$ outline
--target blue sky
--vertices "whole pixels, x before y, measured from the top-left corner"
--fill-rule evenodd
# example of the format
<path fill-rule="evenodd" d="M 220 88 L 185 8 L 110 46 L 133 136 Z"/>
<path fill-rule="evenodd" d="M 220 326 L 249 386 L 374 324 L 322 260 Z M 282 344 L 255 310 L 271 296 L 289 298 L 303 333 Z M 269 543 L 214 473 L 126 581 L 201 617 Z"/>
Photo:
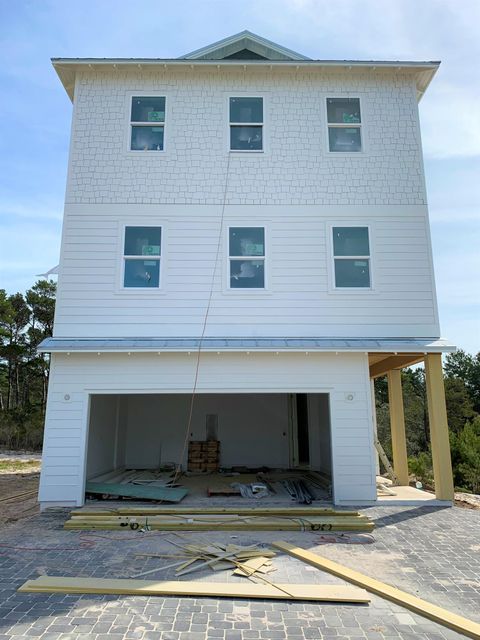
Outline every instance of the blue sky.
<path fill-rule="evenodd" d="M 442 60 L 442 65 L 420 106 L 435 266 L 442 335 L 470 353 L 480 350 L 480 116 L 475 110 L 480 107 L 480 39 L 478 35 L 480 8 L 479 0 L 271 0 L 177 0 L 173 3 L 162 0 L 79 0 L 0 0 L 0 286 L 9 292 L 24 291 L 35 282 L 35 276 L 58 263 L 70 127 L 71 105 L 51 65 L 50 57 L 175 57 L 237 32 L 247 29 L 313 58 L 340 59 L 407 59 Z"/>

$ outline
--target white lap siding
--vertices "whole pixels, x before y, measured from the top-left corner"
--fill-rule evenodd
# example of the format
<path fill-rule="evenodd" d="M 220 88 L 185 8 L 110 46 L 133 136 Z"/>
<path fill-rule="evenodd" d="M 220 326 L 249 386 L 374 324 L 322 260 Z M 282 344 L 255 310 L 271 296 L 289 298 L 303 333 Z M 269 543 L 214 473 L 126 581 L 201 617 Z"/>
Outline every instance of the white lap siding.
<path fill-rule="evenodd" d="M 202 354 L 197 393 L 283 393 L 308 392 L 329 394 L 331 421 L 334 494 L 336 503 L 375 500 L 375 472 L 372 439 L 371 402 L 367 356 L 363 354 L 273 353 L 210 353 Z M 44 507 L 54 503 L 83 504 L 87 443 L 89 394 L 136 394 L 191 393 L 195 373 L 196 355 L 184 353 L 112 354 L 73 354 L 53 354 L 46 422 L 43 464 L 40 491 L 40 501 Z"/>
<path fill-rule="evenodd" d="M 198 336 L 201 332 L 213 279 L 213 293 L 206 335 L 216 337 L 276 336 L 282 337 L 439 337 L 426 207 L 422 206 L 242 206 L 226 208 L 221 235 L 221 208 L 217 206 L 133 205 L 68 205 L 66 211 L 54 335 L 58 337 L 160 337 Z M 121 290 L 122 232 L 124 225 L 162 225 L 161 289 Z M 332 290 L 331 225 L 369 226 L 371 266 L 373 290 Z M 227 230 L 229 225 L 266 226 L 266 290 L 228 290 Z M 214 260 L 220 235 L 220 250 L 216 269 Z"/>

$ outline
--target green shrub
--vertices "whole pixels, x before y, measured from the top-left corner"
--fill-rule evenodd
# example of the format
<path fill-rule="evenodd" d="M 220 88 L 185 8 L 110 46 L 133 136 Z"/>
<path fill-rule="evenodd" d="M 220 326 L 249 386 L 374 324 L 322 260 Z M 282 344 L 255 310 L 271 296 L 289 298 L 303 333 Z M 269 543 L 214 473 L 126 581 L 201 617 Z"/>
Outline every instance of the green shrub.
<path fill-rule="evenodd" d="M 408 458 L 408 464 L 410 473 L 415 476 L 416 480 L 420 481 L 424 485 L 433 485 L 433 468 L 431 454 L 428 452 L 422 452 L 417 455 L 419 456 Z"/>

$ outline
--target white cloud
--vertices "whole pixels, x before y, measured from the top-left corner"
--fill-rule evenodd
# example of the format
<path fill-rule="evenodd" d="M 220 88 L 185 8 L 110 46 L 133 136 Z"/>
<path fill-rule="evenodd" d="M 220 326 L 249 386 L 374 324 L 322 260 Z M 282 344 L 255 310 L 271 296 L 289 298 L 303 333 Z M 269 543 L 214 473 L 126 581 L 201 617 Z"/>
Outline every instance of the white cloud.
<path fill-rule="evenodd" d="M 420 109 L 423 144 L 426 155 L 441 158 L 461 156 L 480 156 L 480 119 L 475 115 L 480 101 L 480 94 L 477 83 L 470 86 L 463 86 L 446 82 L 434 83 L 424 104 L 420 104 Z"/>

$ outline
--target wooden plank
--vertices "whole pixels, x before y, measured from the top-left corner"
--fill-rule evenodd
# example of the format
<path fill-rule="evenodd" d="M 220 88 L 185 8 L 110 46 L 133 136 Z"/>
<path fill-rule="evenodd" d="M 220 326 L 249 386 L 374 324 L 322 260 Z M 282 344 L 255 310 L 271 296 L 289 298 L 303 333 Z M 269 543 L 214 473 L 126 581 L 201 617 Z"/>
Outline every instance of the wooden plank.
<path fill-rule="evenodd" d="M 250 582 L 230 582 L 160 581 L 147 581 L 141 580 L 41 576 L 34 580 L 28 581 L 19 588 L 18 592 L 108 594 L 129 595 L 147 595 L 160 596 L 165 595 L 192 596 L 275 599 L 368 603 L 370 599 L 365 590 L 354 587 L 339 585 L 284 584 L 258 584 Z"/>
<path fill-rule="evenodd" d="M 256 558 L 251 558 L 245 561 L 238 563 L 237 567 L 233 573 L 236 575 L 249 576 L 253 574 L 257 571 L 269 561 L 265 556 L 260 556 Z"/>
<path fill-rule="evenodd" d="M 181 488 L 155 487 L 140 485 L 136 485 L 105 483 L 87 482 L 85 489 L 86 493 L 114 495 L 142 499 L 162 500 L 169 502 L 180 502 L 188 493 L 187 489 Z"/>
<path fill-rule="evenodd" d="M 229 484 L 223 483 L 217 483 L 207 486 L 207 492 L 208 496 L 223 495 L 231 496 L 236 495 L 240 495 L 240 489 L 231 487 Z"/>
<path fill-rule="evenodd" d="M 478 640 L 480 639 L 480 624 L 474 622 L 440 607 L 380 581 L 372 578 L 311 552 L 282 541 L 272 542 L 273 547 L 280 550 L 313 566 L 326 571 L 366 589 L 372 593 L 376 594 L 457 632 Z"/>
<path fill-rule="evenodd" d="M 218 507 L 153 507 L 146 506 L 134 507 L 122 507 L 111 509 L 93 509 L 85 508 L 72 510 L 69 516 L 74 517 L 88 515 L 146 515 L 150 517 L 152 515 L 175 514 L 222 514 L 245 515 L 274 515 L 297 516 L 332 515 L 339 516 L 359 516 L 359 511 L 343 510 L 336 510 L 328 507 L 324 508 L 310 507 L 261 507 L 261 505 L 253 507 L 240 507 L 236 508 Z"/>

